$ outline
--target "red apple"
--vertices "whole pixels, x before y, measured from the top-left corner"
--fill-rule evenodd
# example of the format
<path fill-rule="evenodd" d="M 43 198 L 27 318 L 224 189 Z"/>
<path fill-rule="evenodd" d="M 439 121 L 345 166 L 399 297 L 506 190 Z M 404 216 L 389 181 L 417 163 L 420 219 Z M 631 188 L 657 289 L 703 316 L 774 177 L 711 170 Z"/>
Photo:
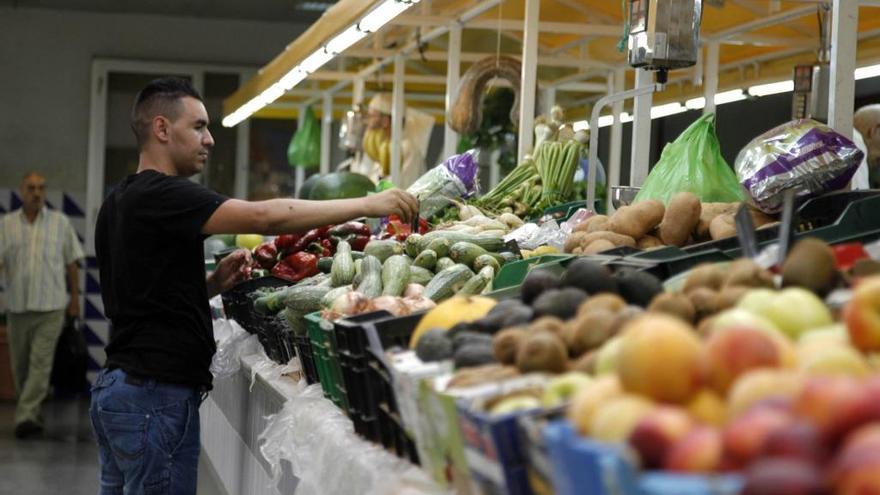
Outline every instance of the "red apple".
<path fill-rule="evenodd" d="M 667 406 L 660 406 L 650 412 L 639 421 L 629 437 L 629 443 L 639 454 L 643 468 L 650 469 L 660 468 L 667 453 L 671 446 L 688 433 L 695 425 L 689 414 L 679 407 Z"/>
<path fill-rule="evenodd" d="M 850 377 L 834 376 L 818 376 L 809 378 L 794 401 L 794 409 L 796 414 L 809 420 L 815 424 L 826 441 L 833 442 L 850 429 L 853 424 L 858 422 L 857 418 L 864 408 L 864 401 L 865 389 L 859 381 Z"/>
<path fill-rule="evenodd" d="M 830 491 L 819 474 L 819 469 L 814 465 L 803 460 L 780 458 L 760 459 L 745 472 L 745 484 L 740 495 L 830 495 Z"/>
<path fill-rule="evenodd" d="M 682 472 L 701 473 L 707 473 L 717 471 L 721 465 L 723 451 L 722 438 L 720 432 L 714 428 L 703 426 L 696 426 L 671 446 L 664 461 L 664 466 L 666 470 Z"/>
<path fill-rule="evenodd" d="M 844 318 L 852 345 L 864 352 L 880 351 L 880 276 L 873 276 L 865 279 L 855 287 L 850 301 L 843 310 Z"/>
<path fill-rule="evenodd" d="M 733 463 L 743 466 L 748 464 L 758 456 L 766 440 L 773 431 L 785 427 L 793 421 L 791 414 L 782 408 L 770 406 L 757 406 L 747 411 L 734 419 L 724 428 L 723 435 L 725 453 Z"/>
<path fill-rule="evenodd" d="M 845 495 L 859 495 L 880 493 L 880 424 L 874 423 L 863 427 L 851 433 L 838 455 L 831 470 L 831 478 L 836 494 Z"/>
<path fill-rule="evenodd" d="M 827 452 L 818 429 L 814 424 L 804 420 L 797 420 L 772 431 L 768 434 L 759 453 L 759 457 L 779 457 L 804 460 L 808 462 L 821 463 L 826 459 Z"/>
<path fill-rule="evenodd" d="M 760 368 L 782 367 L 782 356 L 775 340 L 767 331 L 743 326 L 735 326 L 719 329 L 712 333 L 706 343 L 706 351 L 708 355 L 709 377 L 713 388 L 724 395 L 733 382 L 740 376 L 751 369 Z"/>

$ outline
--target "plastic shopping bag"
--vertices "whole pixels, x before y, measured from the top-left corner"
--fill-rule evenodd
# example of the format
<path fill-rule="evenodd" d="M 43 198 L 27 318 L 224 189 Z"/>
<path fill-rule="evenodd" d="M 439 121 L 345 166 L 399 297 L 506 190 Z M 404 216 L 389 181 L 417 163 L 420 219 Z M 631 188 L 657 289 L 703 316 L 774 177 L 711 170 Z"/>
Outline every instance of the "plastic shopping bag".
<path fill-rule="evenodd" d="M 300 125 L 293 137 L 288 147 L 287 152 L 288 162 L 290 166 L 297 166 L 309 169 L 318 167 L 320 163 L 320 156 L 321 134 L 320 124 L 310 106 L 306 110 L 300 121 Z"/>
<path fill-rule="evenodd" d="M 710 113 L 702 116 L 692 124 L 674 141 L 665 146 L 659 160 L 646 179 L 634 201 L 654 199 L 667 204 L 670 198 L 678 192 L 693 192 L 703 202 L 735 202 L 744 200 L 744 193 L 733 171 L 721 155 L 719 143 L 714 128 L 714 114 Z"/>
<path fill-rule="evenodd" d="M 802 119 L 789 122 L 776 127 L 755 138 L 739 152 L 735 164 L 735 169 L 738 178 L 757 207 L 768 214 L 782 211 L 783 193 L 789 189 L 794 189 L 796 198 L 806 198 L 845 187 L 855 173 L 864 155 L 853 142 L 824 124 L 808 119 Z"/>

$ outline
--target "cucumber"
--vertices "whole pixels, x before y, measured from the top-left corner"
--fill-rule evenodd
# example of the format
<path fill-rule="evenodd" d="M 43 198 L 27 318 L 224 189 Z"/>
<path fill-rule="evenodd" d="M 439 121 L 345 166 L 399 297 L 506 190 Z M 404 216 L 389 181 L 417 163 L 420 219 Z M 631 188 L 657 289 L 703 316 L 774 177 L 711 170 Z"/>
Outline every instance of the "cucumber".
<path fill-rule="evenodd" d="M 451 258 L 447 257 L 440 257 L 436 262 L 434 270 L 438 273 L 456 264 Z"/>
<path fill-rule="evenodd" d="M 477 257 L 474 261 L 473 265 L 473 269 L 478 272 L 487 266 L 491 266 L 496 273 L 500 268 L 500 263 L 495 257 L 490 254 L 485 254 Z"/>
<path fill-rule="evenodd" d="M 477 245 L 467 242 L 457 242 L 451 246 L 449 256 L 457 263 L 465 264 L 470 267 L 473 266 L 474 262 L 478 257 L 490 254 L 486 250 Z"/>
<path fill-rule="evenodd" d="M 352 281 L 352 285 L 355 287 L 359 286 L 363 277 L 362 267 L 363 265 L 363 259 L 356 259 L 354 262 L 355 271 L 355 275 Z"/>
<path fill-rule="evenodd" d="M 319 286 L 294 286 L 287 289 L 283 297 L 285 306 L 290 310 L 303 314 L 313 312 L 319 310 L 321 306 L 321 300 L 331 288 Z"/>
<path fill-rule="evenodd" d="M 456 264 L 437 273 L 425 289 L 424 295 L 432 300 L 436 302 L 446 299 L 457 293 L 474 274 L 466 265 L 460 264 Z"/>
<path fill-rule="evenodd" d="M 321 301 L 321 305 L 322 309 L 328 309 L 332 306 L 334 301 L 340 296 L 352 291 L 353 289 L 352 285 L 347 285 L 335 288 L 329 291 L 322 297 Z"/>
<path fill-rule="evenodd" d="M 338 287 L 351 284 L 352 280 L 354 279 L 355 273 L 354 261 L 351 255 L 351 248 L 349 243 L 345 241 L 340 241 L 337 246 L 337 251 L 333 258 L 333 264 L 331 268 L 331 286 Z"/>
<path fill-rule="evenodd" d="M 367 297 L 372 298 L 377 297 L 382 294 L 382 265 L 378 258 L 371 255 L 367 255 L 362 262 L 362 278 L 360 283 L 356 289 Z"/>
<path fill-rule="evenodd" d="M 287 325 L 291 332 L 298 336 L 302 336 L 306 335 L 307 331 L 304 318 L 304 313 L 299 312 L 289 309 L 285 309 L 279 313 L 278 317 L 286 319 Z"/>
<path fill-rule="evenodd" d="M 494 277 L 494 268 L 490 266 L 486 266 L 475 275 L 468 280 L 456 294 L 457 295 L 474 295 L 479 294 L 484 290 L 487 285 L 491 284 Z"/>
<path fill-rule="evenodd" d="M 420 267 L 413 264 L 409 268 L 410 272 L 410 276 L 409 283 L 414 283 L 422 285 L 427 285 L 435 277 L 434 273 L 429 270 Z"/>
<path fill-rule="evenodd" d="M 418 254 L 418 255 L 413 261 L 413 265 L 429 270 L 433 270 L 436 264 L 438 256 L 433 250 L 427 249 Z"/>
<path fill-rule="evenodd" d="M 504 251 L 500 253 L 501 258 L 503 259 L 503 263 L 508 263 L 519 260 L 520 258 L 515 254 L 509 251 Z"/>
<path fill-rule="evenodd" d="M 405 252 L 408 256 L 412 258 L 416 258 L 420 251 L 419 249 L 422 235 L 415 233 L 406 238 L 405 245 Z"/>
<path fill-rule="evenodd" d="M 440 258 L 448 256 L 449 248 L 451 244 L 448 239 L 442 238 L 436 238 L 428 243 L 425 247 L 426 250 L 433 250 L 436 254 L 438 258 Z"/>
<path fill-rule="evenodd" d="M 328 256 L 326 257 L 321 257 L 318 262 L 317 266 L 320 272 L 325 273 L 330 273 L 333 263 L 333 257 Z"/>
<path fill-rule="evenodd" d="M 452 245 L 458 242 L 468 242 L 476 245 L 487 251 L 494 252 L 500 252 L 504 247 L 504 243 L 502 239 L 497 237 L 482 235 L 478 235 L 449 231 L 432 231 L 422 236 L 419 242 L 421 249 L 427 248 L 428 244 L 436 239 L 446 239 Z"/>
<path fill-rule="evenodd" d="M 395 255 L 388 258 L 383 265 L 381 278 L 382 282 L 382 295 L 398 296 L 402 295 L 406 286 L 409 282 L 411 260 L 406 255 Z"/>
<path fill-rule="evenodd" d="M 371 255 L 377 258 L 382 263 L 392 256 L 396 255 L 400 255 L 404 253 L 404 248 L 402 244 L 393 240 L 371 240 L 366 246 L 364 250 L 364 255 Z"/>

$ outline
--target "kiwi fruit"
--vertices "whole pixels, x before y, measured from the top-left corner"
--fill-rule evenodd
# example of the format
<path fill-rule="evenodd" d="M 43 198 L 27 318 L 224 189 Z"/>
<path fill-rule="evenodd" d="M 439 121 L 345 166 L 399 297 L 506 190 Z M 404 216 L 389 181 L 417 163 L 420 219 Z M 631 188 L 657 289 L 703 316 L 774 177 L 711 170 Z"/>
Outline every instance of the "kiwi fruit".
<path fill-rule="evenodd" d="M 564 343 L 561 338 L 550 332 L 536 332 L 528 335 L 519 346 L 516 357 L 516 366 L 522 373 L 533 372 L 542 372 L 561 373 L 566 371 L 568 354 Z"/>
<path fill-rule="evenodd" d="M 599 309 L 603 309 L 613 312 L 617 312 L 627 305 L 626 301 L 617 294 L 602 293 L 591 297 L 584 302 L 578 307 L 577 314 L 580 315 Z"/>
<path fill-rule="evenodd" d="M 633 305 L 628 305 L 616 313 L 616 318 L 611 330 L 611 336 L 614 336 L 620 333 L 624 326 L 631 320 L 643 314 L 645 310 L 641 307 Z"/>
<path fill-rule="evenodd" d="M 712 289 L 707 287 L 697 287 L 687 293 L 687 295 L 694 307 L 697 321 L 701 320 L 706 317 L 716 313 L 718 310 L 717 301 L 718 303 L 718 291 Z"/>
<path fill-rule="evenodd" d="M 692 303 L 687 296 L 679 293 L 664 292 L 655 297 L 647 309 L 651 312 L 659 312 L 678 317 L 689 323 L 693 323 L 696 315 L 696 311 Z"/>
<path fill-rule="evenodd" d="M 554 316 L 544 316 L 535 320 L 527 327 L 530 332 L 544 331 L 548 331 L 561 337 L 564 334 L 566 325 L 562 320 Z"/>
<path fill-rule="evenodd" d="M 566 320 L 572 317 L 576 314 L 578 306 L 588 297 L 586 292 L 580 289 L 572 287 L 568 287 L 560 289 L 551 289 L 544 292 L 533 302 L 532 306 L 536 317 L 550 315 L 561 319 Z"/>
<path fill-rule="evenodd" d="M 549 289 L 554 289 L 560 287 L 560 280 L 557 275 L 546 270 L 537 269 L 529 272 L 522 284 L 521 289 L 521 298 L 524 303 L 531 304 L 540 294 Z"/>
<path fill-rule="evenodd" d="M 687 293 L 694 289 L 702 287 L 708 288 L 714 290 L 720 289 L 725 279 L 725 274 L 717 265 L 709 263 L 703 263 L 695 267 L 690 273 L 686 279 L 682 288 L 682 292 Z"/>
<path fill-rule="evenodd" d="M 493 338 L 493 349 L 494 355 L 497 361 L 503 364 L 514 364 L 516 360 L 517 351 L 521 343 L 529 334 L 524 328 L 518 327 L 505 329 L 497 333 Z"/>
<path fill-rule="evenodd" d="M 614 325 L 617 319 L 616 313 L 602 309 L 599 309 L 580 315 L 571 323 L 565 336 L 570 355 L 576 357 L 588 351 L 598 348 L 609 338 L 613 335 Z"/>
<path fill-rule="evenodd" d="M 590 260 L 582 258 L 578 258 L 570 263 L 563 274 L 560 281 L 563 287 L 574 287 L 582 290 L 591 295 L 605 292 L 612 293 L 617 293 L 618 289 L 618 285 L 611 272 L 606 266 Z"/>
<path fill-rule="evenodd" d="M 739 286 L 759 288 L 763 287 L 770 288 L 775 288 L 773 274 L 766 270 L 749 258 L 741 258 L 731 263 L 727 270 L 727 274 L 723 285 L 724 287 L 733 286 Z"/>
<path fill-rule="evenodd" d="M 831 247 L 821 240 L 814 238 L 805 238 L 796 243 L 782 265 L 782 283 L 784 287 L 795 286 L 803 287 L 821 295 L 827 294 L 835 285 L 838 274 L 836 268 L 835 256 Z"/>
<path fill-rule="evenodd" d="M 713 315 L 704 318 L 700 320 L 696 328 L 697 334 L 703 337 L 709 337 L 712 327 L 714 323 L 717 318 L 717 315 Z"/>
<path fill-rule="evenodd" d="M 620 295 L 629 303 L 643 307 L 647 307 L 656 295 L 663 292 L 663 287 L 661 281 L 655 276 L 649 273 L 629 268 L 625 268 L 618 271 L 615 275 L 617 282 Z"/>
<path fill-rule="evenodd" d="M 569 370 L 574 371 L 578 371 L 592 375 L 595 373 L 597 357 L 597 352 L 596 350 L 585 353 L 575 360 L 571 361 L 569 364 Z"/>
<path fill-rule="evenodd" d="M 739 300 L 752 288 L 748 287 L 739 286 L 733 285 L 735 286 L 726 286 L 717 294 L 716 305 L 717 310 L 720 311 L 732 308 L 738 304 Z"/>

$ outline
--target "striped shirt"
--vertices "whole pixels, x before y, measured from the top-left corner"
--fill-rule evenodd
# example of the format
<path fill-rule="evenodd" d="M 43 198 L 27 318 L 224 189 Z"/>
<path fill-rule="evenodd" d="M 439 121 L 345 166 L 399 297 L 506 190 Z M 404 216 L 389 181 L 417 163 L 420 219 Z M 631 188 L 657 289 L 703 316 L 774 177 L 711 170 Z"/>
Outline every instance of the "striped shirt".
<path fill-rule="evenodd" d="M 40 311 L 51 311 L 65 308 L 69 300 L 66 283 L 66 266 L 84 257 L 83 250 L 75 232 L 66 216 L 44 207 L 32 223 L 28 222 L 22 209 L 6 214 L 0 221 L 0 266 L 5 274 L 6 300 L 7 310 L 11 312 Z"/>

